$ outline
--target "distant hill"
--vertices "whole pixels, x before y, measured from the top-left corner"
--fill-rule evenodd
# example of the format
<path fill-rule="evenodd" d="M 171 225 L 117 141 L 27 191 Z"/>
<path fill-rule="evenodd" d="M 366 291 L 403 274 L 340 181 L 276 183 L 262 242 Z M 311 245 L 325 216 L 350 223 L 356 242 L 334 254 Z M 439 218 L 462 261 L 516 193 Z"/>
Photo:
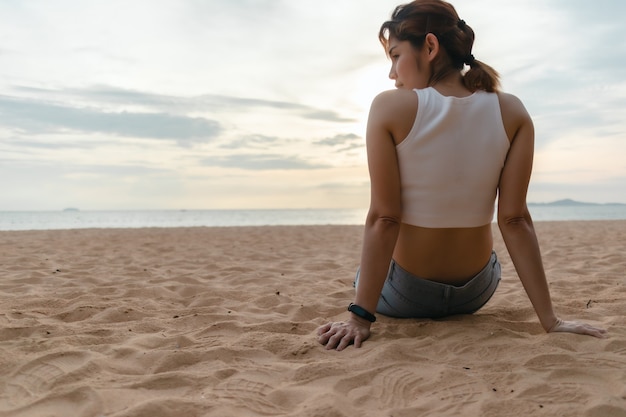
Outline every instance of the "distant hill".
<path fill-rule="evenodd" d="M 617 205 L 622 206 L 626 204 L 620 203 L 602 203 L 604 204 L 597 203 L 583 202 L 577 201 L 570 199 L 564 199 L 546 203 L 528 203 L 528 205 L 537 206 L 596 206 Z"/>

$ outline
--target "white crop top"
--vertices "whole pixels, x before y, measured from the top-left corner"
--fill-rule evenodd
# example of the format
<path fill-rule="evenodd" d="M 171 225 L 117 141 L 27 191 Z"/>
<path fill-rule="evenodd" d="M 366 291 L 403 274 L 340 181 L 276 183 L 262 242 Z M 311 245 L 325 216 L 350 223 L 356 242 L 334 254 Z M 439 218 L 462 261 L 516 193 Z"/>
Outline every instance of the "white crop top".
<path fill-rule="evenodd" d="M 408 135 L 396 148 L 399 165 L 402 190 L 402 222 L 418 226 L 435 228 L 476 227 L 492 222 L 499 178 L 510 146 L 503 123 L 497 94 L 478 91 L 470 96 L 461 98 L 444 96 L 433 88 L 415 89 L 418 99 L 418 109 L 413 127 Z"/>

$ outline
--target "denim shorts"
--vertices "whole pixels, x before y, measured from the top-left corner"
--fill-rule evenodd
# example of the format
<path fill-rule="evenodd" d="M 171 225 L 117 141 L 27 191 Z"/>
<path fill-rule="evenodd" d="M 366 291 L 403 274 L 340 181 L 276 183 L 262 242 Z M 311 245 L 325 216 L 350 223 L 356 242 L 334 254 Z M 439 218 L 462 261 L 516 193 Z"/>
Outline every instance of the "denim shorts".
<path fill-rule="evenodd" d="M 392 260 L 387 277 L 382 290 L 377 307 L 377 312 L 387 316 L 401 318 L 438 318 L 458 314 L 470 314 L 475 312 L 485 305 L 493 295 L 501 278 L 501 267 L 495 252 L 492 252 L 491 258 L 486 266 L 468 282 L 462 286 L 454 286 L 417 277 L 402 268 Z M 359 270 L 357 274 L 354 284 L 358 286 Z"/>

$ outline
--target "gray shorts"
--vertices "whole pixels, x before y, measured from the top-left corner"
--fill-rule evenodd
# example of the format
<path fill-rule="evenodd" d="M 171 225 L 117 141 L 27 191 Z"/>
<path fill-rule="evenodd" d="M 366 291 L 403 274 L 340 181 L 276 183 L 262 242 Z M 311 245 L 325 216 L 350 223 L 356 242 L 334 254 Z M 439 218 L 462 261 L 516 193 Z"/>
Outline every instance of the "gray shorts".
<path fill-rule="evenodd" d="M 501 277 L 501 266 L 494 251 L 486 266 L 468 282 L 462 286 L 454 286 L 420 278 L 403 269 L 392 260 L 387 277 L 382 290 L 377 307 L 377 312 L 387 316 L 402 318 L 438 318 L 458 314 L 470 314 L 475 312 L 485 305 L 495 292 Z M 354 284 L 358 286 L 359 270 Z"/>

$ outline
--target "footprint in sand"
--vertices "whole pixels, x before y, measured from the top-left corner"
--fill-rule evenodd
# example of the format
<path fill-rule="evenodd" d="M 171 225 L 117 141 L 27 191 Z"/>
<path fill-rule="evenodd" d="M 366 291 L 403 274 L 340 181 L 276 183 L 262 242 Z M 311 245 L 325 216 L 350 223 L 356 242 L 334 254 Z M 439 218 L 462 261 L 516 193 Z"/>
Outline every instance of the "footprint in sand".
<path fill-rule="evenodd" d="M 281 405 L 271 400 L 270 394 L 274 392 L 274 388 L 266 383 L 236 376 L 228 379 L 216 387 L 215 392 L 221 401 L 232 401 L 232 405 L 249 409 L 264 415 L 275 415 L 279 412 L 283 411 Z"/>
<path fill-rule="evenodd" d="M 4 392 L 0 393 L 0 397 L 13 406 L 15 406 L 34 401 L 43 394 L 47 394 L 52 386 L 61 378 L 70 373 L 75 371 L 83 366 L 91 359 L 91 355 L 85 352 L 64 352 L 49 354 L 38 358 L 28 363 L 20 368 L 9 377 Z"/>

